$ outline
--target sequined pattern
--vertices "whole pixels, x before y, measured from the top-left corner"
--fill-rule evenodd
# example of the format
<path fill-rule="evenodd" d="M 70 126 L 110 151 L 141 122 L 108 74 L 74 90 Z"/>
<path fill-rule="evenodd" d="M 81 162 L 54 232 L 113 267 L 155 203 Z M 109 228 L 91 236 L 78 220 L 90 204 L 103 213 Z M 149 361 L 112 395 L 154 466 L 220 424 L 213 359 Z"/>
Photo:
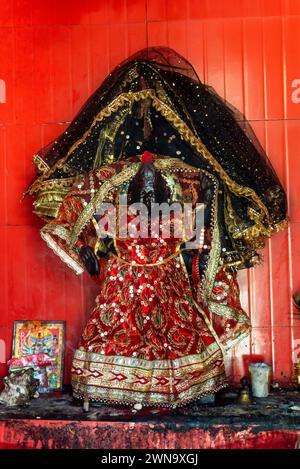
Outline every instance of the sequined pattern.
<path fill-rule="evenodd" d="M 179 245 L 177 240 L 149 239 L 116 241 L 119 257 L 111 257 L 103 271 L 103 280 L 100 286 L 100 293 L 96 299 L 96 305 L 84 330 L 79 348 L 73 361 L 72 381 L 75 395 L 108 400 L 165 404 L 176 406 L 184 401 L 217 389 L 225 385 L 225 376 L 222 351 L 196 306 L 181 256 L 177 253 Z"/>

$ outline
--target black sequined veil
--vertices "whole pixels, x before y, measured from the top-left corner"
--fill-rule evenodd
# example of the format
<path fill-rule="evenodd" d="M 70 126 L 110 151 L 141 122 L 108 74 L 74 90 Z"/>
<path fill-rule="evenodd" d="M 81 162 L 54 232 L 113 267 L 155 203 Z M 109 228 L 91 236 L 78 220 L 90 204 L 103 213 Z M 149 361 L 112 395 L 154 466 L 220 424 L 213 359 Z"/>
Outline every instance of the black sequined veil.
<path fill-rule="evenodd" d="M 218 220 L 223 264 L 238 268 L 251 267 L 257 258 L 256 250 L 262 247 L 266 238 L 286 225 L 287 202 L 284 190 L 265 152 L 244 116 L 220 97 L 211 87 L 201 82 L 191 64 L 172 49 L 161 47 L 142 49 L 116 67 L 86 102 L 66 130 L 55 140 L 39 151 L 33 159 L 38 175 L 24 194 L 34 196 L 34 211 L 43 219 L 48 220 L 56 216 L 60 205 L 66 194 L 78 176 L 100 167 L 141 153 L 146 150 L 156 154 L 183 159 L 187 163 L 211 173 L 219 181 L 218 206 Z"/>

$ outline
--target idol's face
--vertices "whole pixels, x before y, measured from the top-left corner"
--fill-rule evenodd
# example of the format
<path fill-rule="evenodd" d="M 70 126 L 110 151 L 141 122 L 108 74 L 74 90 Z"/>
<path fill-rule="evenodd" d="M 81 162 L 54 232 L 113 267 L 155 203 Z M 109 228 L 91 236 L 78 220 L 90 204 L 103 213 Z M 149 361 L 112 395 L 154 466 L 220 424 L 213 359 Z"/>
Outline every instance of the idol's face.
<path fill-rule="evenodd" d="M 131 203 L 139 202 L 145 204 L 148 208 L 149 211 L 151 211 L 151 204 L 156 203 L 168 202 L 169 192 L 166 186 L 166 182 L 159 173 L 157 173 L 153 165 L 144 165 L 141 170 L 135 177 L 131 182 L 129 190 Z"/>
<path fill-rule="evenodd" d="M 143 183 L 140 194 L 140 202 L 142 202 L 146 204 L 147 205 L 152 202 L 155 202 L 155 173 L 151 167 L 146 166 L 144 171 L 143 174 Z"/>

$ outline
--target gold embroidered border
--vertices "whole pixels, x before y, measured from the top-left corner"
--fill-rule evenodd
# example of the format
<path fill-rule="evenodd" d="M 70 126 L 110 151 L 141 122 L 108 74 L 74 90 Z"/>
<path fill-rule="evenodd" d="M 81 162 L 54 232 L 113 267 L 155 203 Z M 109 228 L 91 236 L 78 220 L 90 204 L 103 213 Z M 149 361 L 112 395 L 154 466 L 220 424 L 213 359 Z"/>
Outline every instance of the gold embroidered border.
<path fill-rule="evenodd" d="M 200 314 L 206 325 L 212 336 L 214 337 L 216 345 L 218 346 L 222 353 L 224 352 L 222 343 L 221 342 L 206 314 L 198 303 L 194 297 L 193 299 L 193 304 L 197 310 Z M 182 254 L 180 254 L 180 258 L 181 264 L 187 280 L 190 286 L 192 292 L 193 290 L 184 260 Z"/>
<path fill-rule="evenodd" d="M 84 271 L 83 267 L 74 259 L 55 241 L 51 235 L 43 230 L 41 230 L 41 235 L 42 239 L 46 242 L 48 246 L 55 254 L 59 256 L 62 261 L 64 262 L 78 275 L 82 274 Z"/>
<path fill-rule="evenodd" d="M 186 163 L 180 159 L 178 158 L 171 158 L 170 156 L 166 155 L 161 155 L 160 154 L 161 158 L 154 160 L 153 165 L 158 169 L 162 171 L 166 171 L 171 173 L 175 171 L 175 172 L 180 171 L 186 171 L 190 173 L 198 174 L 201 170 L 201 172 L 207 172 L 194 167 Z"/>
<path fill-rule="evenodd" d="M 72 374 L 72 382 L 74 394 L 80 397 L 91 399 L 115 402 L 132 403 L 139 402 L 149 406 L 154 404 L 176 406 L 203 394 L 214 392 L 227 384 L 222 355 L 218 346 L 214 343 L 200 354 L 181 357 L 173 360 L 156 360 L 150 361 L 133 357 L 119 356 L 108 356 L 92 353 L 82 350 L 77 350 L 74 355 Z"/>
<path fill-rule="evenodd" d="M 287 228 L 288 227 L 289 219 L 287 218 L 285 219 L 280 222 L 275 224 L 274 227 L 274 231 L 277 232 L 281 231 L 282 230 Z"/>
<path fill-rule="evenodd" d="M 179 254 L 180 246 L 178 246 L 177 251 L 171 255 L 165 258 L 161 261 L 159 261 L 152 263 L 138 263 L 134 261 L 129 262 L 122 258 L 117 247 L 115 243 L 115 248 L 118 253 L 118 256 L 115 255 L 111 253 L 112 256 L 118 259 L 118 260 L 121 264 L 125 264 L 130 266 L 139 267 L 154 267 L 160 265 L 166 264 L 167 263 L 178 256 Z"/>
<path fill-rule="evenodd" d="M 104 181 L 91 200 L 81 213 L 78 218 L 74 226 L 70 236 L 70 245 L 73 246 L 88 220 L 91 219 L 97 206 L 102 202 L 110 191 L 117 188 L 125 182 L 129 181 L 133 177 L 134 177 L 140 167 L 141 161 L 136 163 L 132 163 L 126 167 L 119 173 L 115 174 L 108 180 Z M 173 158 L 169 158 L 169 164 L 174 163 L 173 172 L 186 170 L 189 171 L 194 172 L 193 168 L 177 159 Z M 158 159 L 154 163 L 157 168 L 162 168 L 166 170 L 168 166 L 161 163 L 168 160 Z"/>
<path fill-rule="evenodd" d="M 33 156 L 33 163 L 36 167 L 41 173 L 45 173 L 50 169 L 47 163 L 37 154 Z"/>
<path fill-rule="evenodd" d="M 104 403 L 114 405 L 126 405 L 131 406 L 138 403 L 144 406 L 157 406 L 169 408 L 175 408 L 187 405 L 191 402 L 197 400 L 206 395 L 215 393 L 228 386 L 225 374 L 221 374 L 221 375 L 210 378 L 206 381 L 178 394 L 161 394 L 156 393 L 148 394 L 125 389 L 119 390 L 107 389 L 103 387 L 97 387 L 76 382 L 72 377 L 73 396 L 78 399 Z"/>
<path fill-rule="evenodd" d="M 248 325 L 247 329 L 243 332 L 236 332 L 232 338 L 232 333 L 227 340 L 226 336 L 222 341 L 225 353 L 226 352 L 227 352 L 238 344 L 244 339 L 249 336 L 250 333 L 252 329 L 252 325 Z"/>
<path fill-rule="evenodd" d="M 154 96 L 153 101 L 153 105 L 157 111 L 159 111 L 178 131 L 183 138 L 197 150 L 213 167 L 233 193 L 237 195 L 252 199 L 261 210 L 264 215 L 269 218 L 268 210 L 254 190 L 245 186 L 241 186 L 231 179 L 219 163 L 215 159 L 205 146 L 199 137 L 196 137 L 189 127 L 181 120 L 177 114 L 164 103 L 163 103 Z"/>
<path fill-rule="evenodd" d="M 90 134 L 92 130 L 97 123 L 110 116 L 127 103 L 134 103 L 132 102 L 148 98 L 155 98 L 155 91 L 151 89 L 146 89 L 146 90 L 135 92 L 122 93 L 103 109 L 100 111 L 94 119 L 89 129 L 84 133 L 82 137 L 73 144 L 65 156 L 60 159 L 45 173 L 36 179 L 30 187 L 26 192 L 25 195 L 32 194 L 38 190 L 41 182 L 42 182 L 54 173 L 57 169 L 61 169 L 63 167 L 69 156 L 81 143 L 83 143 Z"/>
<path fill-rule="evenodd" d="M 189 144 L 190 144 L 206 159 L 225 182 L 232 192 L 239 196 L 243 196 L 252 199 L 264 215 L 269 219 L 269 214 L 267 208 L 258 196 L 252 189 L 245 186 L 241 186 L 231 179 L 222 167 L 208 150 L 199 137 L 196 137 L 192 131 L 172 109 L 158 99 L 153 89 L 146 89 L 146 90 L 135 92 L 122 93 L 107 106 L 98 113 L 90 127 L 79 140 L 74 143 L 69 150 L 66 156 L 65 156 L 55 163 L 55 165 L 37 179 L 28 190 L 25 194 L 33 194 L 39 187 L 40 183 L 54 173 L 56 169 L 62 168 L 71 153 L 88 137 L 96 123 L 109 116 L 127 103 L 132 103 L 144 99 L 151 98 L 154 108 L 162 114 Z"/>
<path fill-rule="evenodd" d="M 53 179 L 45 181 L 41 183 L 39 189 L 40 191 L 56 189 L 69 189 L 72 185 L 74 181 L 75 177 L 71 177 L 69 178 L 57 179 Z"/>
<path fill-rule="evenodd" d="M 67 242 L 69 242 L 70 234 L 69 230 L 64 227 L 60 225 L 47 224 L 41 229 L 41 233 L 50 233 L 53 235 L 55 235 L 62 239 L 63 239 Z"/>
<path fill-rule="evenodd" d="M 69 190 L 73 183 L 74 178 L 67 178 L 69 179 L 57 180 L 52 180 L 46 181 L 41 184 L 41 190 L 38 195 L 36 199 L 33 203 L 34 207 L 34 212 L 41 217 L 46 219 L 50 217 L 55 218 L 58 214 L 59 207 Z"/>
<path fill-rule="evenodd" d="M 125 168 L 119 173 L 115 174 L 108 180 L 104 181 L 91 200 L 85 207 L 79 216 L 75 223 L 70 236 L 70 245 L 73 246 L 81 232 L 86 224 L 93 216 L 96 208 L 105 198 L 110 191 L 121 185 L 125 182 L 131 179 L 137 172 L 141 164 L 140 162 L 138 163 L 133 163 Z"/>
<path fill-rule="evenodd" d="M 218 216 L 218 189 L 219 185 L 217 179 L 210 175 L 211 179 L 214 180 L 215 191 L 214 192 L 214 198 L 212 202 L 212 231 L 211 248 L 207 264 L 204 275 L 204 279 L 200 288 L 200 292 L 203 299 L 207 302 L 211 295 L 216 275 L 218 270 L 220 258 L 221 250 L 221 246 L 219 229 Z"/>
<path fill-rule="evenodd" d="M 51 218 L 56 218 L 58 214 L 59 210 L 59 207 L 61 202 L 54 202 L 50 204 L 38 204 L 37 208 L 36 208 L 32 211 L 44 220 L 47 221 Z"/>
<path fill-rule="evenodd" d="M 238 311 L 233 308 L 229 306 L 211 301 L 208 301 L 208 304 L 207 304 L 209 311 L 220 316 L 224 317 L 228 319 L 232 319 L 242 324 L 250 324 L 250 319 L 244 314 L 239 313 Z"/>
<path fill-rule="evenodd" d="M 171 370 L 171 371 L 193 365 L 196 365 L 211 358 L 215 353 L 219 351 L 219 347 L 216 343 L 212 343 L 202 352 L 198 354 L 187 355 L 173 359 L 167 359 L 147 360 L 142 358 L 132 357 L 128 357 L 124 355 L 111 355 L 109 356 L 87 351 L 82 348 L 80 348 L 75 351 L 74 358 L 84 362 L 91 362 L 94 364 L 110 364 L 118 366 L 131 367 L 135 369 L 143 369 L 150 371 L 154 369 L 161 370 Z"/>
<path fill-rule="evenodd" d="M 204 275 L 203 282 L 199 287 L 202 298 L 207 301 L 209 297 L 210 298 L 218 268 L 220 259 L 221 247 L 219 232 L 218 221 L 218 192 L 219 184 L 217 178 L 205 170 L 197 169 L 197 172 L 205 174 L 207 178 L 212 179 L 214 187 L 214 191 L 212 205 L 212 212 L 211 223 L 213 228 L 212 231 L 212 242 L 207 264 Z M 190 283 L 189 277 L 186 271 L 186 275 L 189 282 Z M 192 172 L 195 168 L 191 167 Z M 185 268 L 184 260 L 183 262 L 184 268 Z"/>

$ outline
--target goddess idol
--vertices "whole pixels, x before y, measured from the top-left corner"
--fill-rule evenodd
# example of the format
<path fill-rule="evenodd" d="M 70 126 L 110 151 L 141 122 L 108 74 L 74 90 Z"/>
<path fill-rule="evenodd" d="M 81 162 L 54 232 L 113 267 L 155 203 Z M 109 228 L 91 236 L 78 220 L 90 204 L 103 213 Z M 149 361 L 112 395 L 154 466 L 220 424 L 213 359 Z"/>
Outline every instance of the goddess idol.
<path fill-rule="evenodd" d="M 201 83 L 191 65 L 174 51 L 164 48 L 151 48 L 139 52 L 117 67 L 89 99 L 63 134 L 33 157 L 38 174 L 26 193 L 34 196 L 34 211 L 48 223 L 41 229 L 41 235 L 51 249 L 77 274 L 87 271 L 98 279 L 99 289 L 94 308 L 84 330 L 74 357 L 72 371 L 73 394 L 87 403 L 91 401 L 118 404 L 176 407 L 217 391 L 227 385 L 224 367 L 225 351 L 250 332 L 250 322 L 240 305 L 237 270 L 255 265 L 259 259 L 258 249 L 262 247 L 266 238 L 286 225 L 286 198 L 283 188 L 257 139 L 243 117 L 226 103 L 209 87 Z M 200 205 L 204 208 L 199 237 L 195 241 L 186 224 L 173 214 L 165 222 L 159 213 L 149 218 L 152 206 L 158 203 L 191 207 L 194 229 L 196 225 Z M 129 202 L 124 217 L 115 230 L 107 230 L 98 212 L 104 204 L 118 214 L 124 195 Z M 130 206 L 140 204 L 149 209 L 138 227 Z M 120 229 L 125 225 L 134 225 L 135 231 L 121 236 Z"/>

